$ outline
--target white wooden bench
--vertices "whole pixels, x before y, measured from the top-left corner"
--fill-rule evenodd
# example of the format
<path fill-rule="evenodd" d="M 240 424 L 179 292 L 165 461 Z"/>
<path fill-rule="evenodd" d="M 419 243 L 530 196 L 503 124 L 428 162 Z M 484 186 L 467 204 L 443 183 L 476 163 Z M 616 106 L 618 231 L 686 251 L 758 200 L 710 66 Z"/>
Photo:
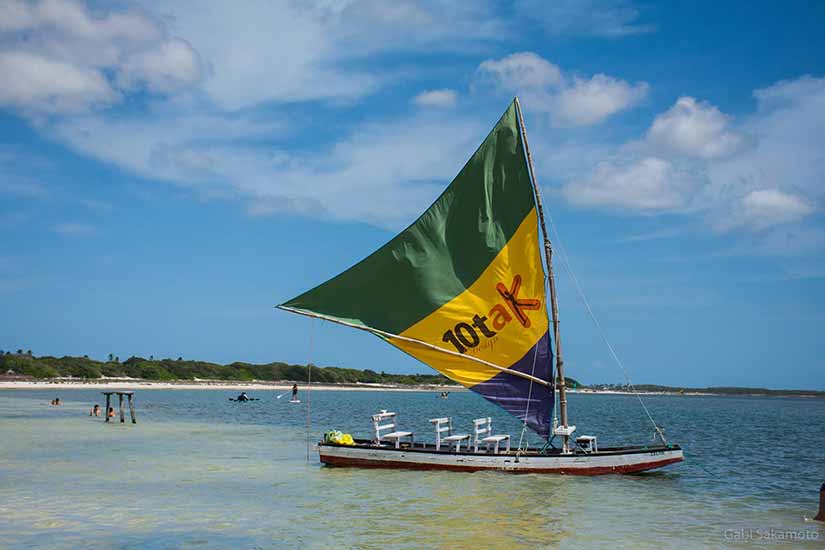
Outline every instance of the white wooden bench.
<path fill-rule="evenodd" d="M 492 421 L 491 417 L 488 417 L 474 420 L 474 427 L 473 442 L 474 452 L 478 452 L 479 443 L 484 443 L 487 452 L 489 452 L 491 444 L 494 444 L 494 454 L 498 454 L 500 445 L 502 441 L 507 441 L 506 452 L 510 452 L 510 435 L 492 435 Z"/>
<path fill-rule="evenodd" d="M 582 435 L 576 438 L 576 445 L 586 453 L 593 453 L 598 451 L 597 437 L 595 436 Z"/>
<path fill-rule="evenodd" d="M 385 410 L 381 410 L 378 414 L 372 415 L 375 436 L 374 443 L 379 444 L 385 440 L 394 441 L 394 445 L 396 449 L 400 448 L 401 439 L 408 436 L 412 447 L 414 435 L 412 431 L 397 431 L 397 416 L 395 412 L 389 412 Z M 387 430 L 392 430 L 388 433 L 381 433 Z M 390 422 L 385 424 L 380 424 L 386 421 Z"/>
<path fill-rule="evenodd" d="M 452 434 L 452 421 L 451 417 L 443 417 L 429 420 L 435 427 L 435 438 L 436 450 L 439 451 L 442 444 L 446 444 L 449 448 L 454 445 L 455 451 L 460 451 L 462 441 L 466 441 L 467 449 L 469 449 L 470 441 L 470 434 Z M 441 435 L 446 432 L 446 436 Z"/>

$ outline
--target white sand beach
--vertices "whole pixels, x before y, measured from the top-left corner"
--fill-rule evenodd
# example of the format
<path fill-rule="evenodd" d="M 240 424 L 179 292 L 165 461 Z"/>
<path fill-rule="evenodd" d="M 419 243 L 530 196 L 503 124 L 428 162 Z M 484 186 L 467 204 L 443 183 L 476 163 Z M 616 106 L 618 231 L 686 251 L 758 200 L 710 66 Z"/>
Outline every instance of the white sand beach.
<path fill-rule="evenodd" d="M 172 381 L 156 381 L 115 378 L 104 378 L 98 380 L 90 381 L 78 379 L 32 380 L 0 380 L 0 389 L 36 390 L 41 389 L 120 389 L 124 390 L 137 389 L 228 390 L 287 391 L 291 389 L 293 384 L 297 384 L 302 391 L 307 389 L 306 381 L 285 381 L 273 382 L 253 380 L 248 382 L 220 380 L 197 380 L 176 382 Z M 464 387 L 457 386 L 421 385 L 408 386 L 401 385 L 367 384 L 313 384 L 310 389 L 322 391 L 377 391 L 420 392 L 467 391 Z"/>
<path fill-rule="evenodd" d="M 289 391 L 294 383 L 303 391 L 307 389 L 306 381 L 280 381 L 276 382 L 256 380 L 245 382 L 239 381 L 217 380 L 157 381 L 122 378 L 104 378 L 95 380 L 75 379 L 27 380 L 0 380 L 0 389 L 28 389 L 33 390 L 44 389 L 119 389 L 123 390 L 138 389 L 219 390 Z M 399 385 L 360 383 L 354 384 L 313 384 L 310 389 L 322 391 L 378 391 L 411 392 L 450 392 L 469 391 L 462 386 L 444 385 Z M 633 395 L 633 392 L 620 390 L 572 389 L 568 388 L 569 393 L 608 395 Z M 680 393 L 672 392 L 652 392 L 638 391 L 643 395 L 670 395 L 697 396 L 714 394 L 692 391 Z"/>

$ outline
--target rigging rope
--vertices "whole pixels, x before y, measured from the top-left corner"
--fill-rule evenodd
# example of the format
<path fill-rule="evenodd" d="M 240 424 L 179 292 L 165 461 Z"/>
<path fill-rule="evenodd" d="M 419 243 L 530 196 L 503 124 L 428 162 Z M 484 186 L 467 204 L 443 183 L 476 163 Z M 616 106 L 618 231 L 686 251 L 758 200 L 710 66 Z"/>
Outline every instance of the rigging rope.
<path fill-rule="evenodd" d="M 522 451 L 522 442 L 524 441 L 527 430 L 527 422 L 530 404 L 531 402 L 533 387 L 533 380 L 530 380 L 528 394 L 523 423 L 523 428 L 519 439 L 518 450 Z M 531 376 L 535 377 L 535 369 L 538 349 L 539 349 L 538 343 L 534 348 L 534 354 L 531 372 Z M 529 440 L 528 442 L 528 448 L 529 446 Z"/>
<path fill-rule="evenodd" d="M 641 406 L 654 428 L 654 436 L 657 435 L 662 440 L 663 444 L 667 444 L 663 429 L 657 425 L 641 397 L 632 383 L 628 372 L 608 339 L 606 334 L 600 323 L 594 313 L 584 293 L 578 280 L 573 271 L 567 254 L 551 214 L 548 209 L 547 218 L 550 222 L 551 227 L 562 258 L 562 262 L 573 283 L 578 296 L 584 305 L 591 319 L 613 358 L 623 372 L 628 385 L 631 389 L 632 393 L 637 397 Z"/>
<path fill-rule="evenodd" d="M 315 319 L 311 319 L 310 323 L 309 340 L 308 360 L 307 365 L 307 388 L 306 423 L 306 431 L 305 435 L 306 443 L 306 462 L 310 461 L 311 446 L 310 442 L 311 426 L 311 374 L 313 351 L 313 342 Z"/>

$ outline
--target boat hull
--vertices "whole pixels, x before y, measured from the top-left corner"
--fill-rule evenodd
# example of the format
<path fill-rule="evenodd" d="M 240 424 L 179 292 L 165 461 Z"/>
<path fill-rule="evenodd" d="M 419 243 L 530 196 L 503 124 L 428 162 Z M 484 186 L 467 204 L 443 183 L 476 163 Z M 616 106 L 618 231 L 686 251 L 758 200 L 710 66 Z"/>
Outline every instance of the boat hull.
<path fill-rule="evenodd" d="M 515 473 L 533 473 L 579 475 L 628 474 L 660 468 L 683 460 L 683 451 L 677 446 L 637 447 L 618 448 L 591 453 L 578 453 L 565 455 L 558 452 L 546 454 L 533 450 L 518 454 L 514 452 L 498 454 L 436 451 L 432 449 L 403 448 L 399 449 L 365 443 L 349 446 L 323 443 L 318 445 L 321 463 L 331 466 L 406 469 L 421 470 L 445 470 L 471 472 L 488 470 Z"/>

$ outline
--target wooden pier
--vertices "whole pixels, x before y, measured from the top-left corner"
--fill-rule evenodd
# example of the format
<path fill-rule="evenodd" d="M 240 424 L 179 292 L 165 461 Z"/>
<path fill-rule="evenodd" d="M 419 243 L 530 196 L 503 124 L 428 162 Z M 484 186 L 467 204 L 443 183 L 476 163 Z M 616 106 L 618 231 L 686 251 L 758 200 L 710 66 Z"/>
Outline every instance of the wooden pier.
<path fill-rule="evenodd" d="M 105 422 L 109 423 L 110 419 L 109 413 L 111 396 L 115 394 L 118 395 L 119 401 L 119 414 L 121 423 L 125 422 L 124 410 L 123 403 L 125 395 L 128 399 L 128 404 L 132 423 L 136 425 L 136 419 L 133 398 L 134 392 L 130 391 L 110 391 L 101 393 L 106 396 L 105 415 Z"/>

